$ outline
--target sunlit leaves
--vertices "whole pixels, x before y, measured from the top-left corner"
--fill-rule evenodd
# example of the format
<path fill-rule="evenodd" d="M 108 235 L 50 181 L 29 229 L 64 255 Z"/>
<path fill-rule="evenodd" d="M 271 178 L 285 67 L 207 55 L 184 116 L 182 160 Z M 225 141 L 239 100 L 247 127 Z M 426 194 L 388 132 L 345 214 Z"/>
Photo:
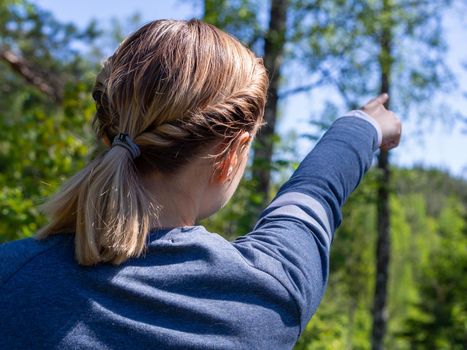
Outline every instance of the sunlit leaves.
<path fill-rule="evenodd" d="M 60 103 L 43 94 L 4 63 L 0 62 L 0 88 L 3 92 L 0 105 L 0 241 L 32 235 L 45 221 L 36 208 L 54 192 L 63 181 L 83 167 L 90 151 L 93 139 L 89 124 L 94 108 L 90 96 L 95 65 L 85 61 L 73 47 L 76 42 L 91 40 L 97 35 L 92 26 L 81 32 L 72 25 L 59 23 L 48 13 L 32 5 L 19 1 L 14 3 L 10 2 L 0 9 L 1 17 L 0 29 L 3 34 L 0 44 L 24 58 L 29 66 L 34 66 L 35 73 L 52 80 L 60 78 Z"/>

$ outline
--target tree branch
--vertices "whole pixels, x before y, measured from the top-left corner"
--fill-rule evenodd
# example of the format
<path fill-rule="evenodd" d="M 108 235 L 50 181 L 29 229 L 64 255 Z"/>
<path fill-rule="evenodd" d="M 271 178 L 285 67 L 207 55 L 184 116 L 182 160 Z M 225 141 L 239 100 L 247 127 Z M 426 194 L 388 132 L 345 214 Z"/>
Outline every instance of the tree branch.
<path fill-rule="evenodd" d="M 26 61 L 20 56 L 9 50 L 0 49 L 0 59 L 4 61 L 9 65 L 12 70 L 21 76 L 29 83 L 43 93 L 52 99 L 54 102 L 59 103 L 62 101 L 63 93 L 63 87 L 53 84 L 49 81 L 42 77 L 38 72 L 34 71 Z"/>
<path fill-rule="evenodd" d="M 327 78 L 323 77 L 318 80 L 309 84 L 307 84 L 287 90 L 280 92 L 278 95 L 279 98 L 284 98 L 294 94 L 310 91 L 312 89 L 323 84 L 326 80 L 326 79 Z"/>

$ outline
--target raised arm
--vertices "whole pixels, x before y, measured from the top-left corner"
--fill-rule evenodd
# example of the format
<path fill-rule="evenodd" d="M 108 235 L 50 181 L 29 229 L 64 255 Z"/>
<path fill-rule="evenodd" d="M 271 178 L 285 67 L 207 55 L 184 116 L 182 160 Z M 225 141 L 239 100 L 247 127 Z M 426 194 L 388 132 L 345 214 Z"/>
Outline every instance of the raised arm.
<path fill-rule="evenodd" d="M 289 291 L 297 306 L 297 315 L 302 330 L 317 308 L 324 293 L 328 277 L 330 247 L 334 233 L 342 219 L 342 207 L 349 195 L 357 186 L 371 165 L 374 152 L 382 145 L 387 145 L 390 140 L 395 147 L 400 136 L 400 121 L 382 106 L 388 97 L 381 96 L 366 105 L 363 110 L 353 111 L 335 121 L 314 148 L 305 158 L 289 180 L 280 189 L 273 201 L 262 213 L 259 220 L 251 233 L 236 240 L 233 244 L 251 265 L 272 275 Z M 380 119 L 392 119 L 391 123 L 382 123 Z"/>

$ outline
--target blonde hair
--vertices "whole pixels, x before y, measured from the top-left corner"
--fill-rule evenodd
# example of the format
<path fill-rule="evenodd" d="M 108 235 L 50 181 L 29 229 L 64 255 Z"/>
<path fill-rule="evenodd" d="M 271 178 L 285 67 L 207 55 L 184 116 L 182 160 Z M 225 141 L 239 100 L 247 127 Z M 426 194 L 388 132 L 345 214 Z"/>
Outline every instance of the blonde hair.
<path fill-rule="evenodd" d="M 106 62 L 97 77 L 92 96 L 96 103 L 97 111 L 93 120 L 93 126 L 98 140 L 106 137 L 111 141 L 119 132 L 126 132 L 140 148 L 141 155 L 133 160 L 128 151 L 121 147 L 112 147 L 105 150 L 66 183 L 41 209 L 49 218 L 49 223 L 38 231 L 36 237 L 42 239 L 52 234 L 75 232 L 75 256 L 79 264 L 92 265 L 101 262 L 121 263 L 131 257 L 140 256 L 145 250 L 151 215 L 158 217 L 158 205 L 150 200 L 141 180 L 142 175 L 154 171 L 173 173 L 202 151 L 209 142 L 222 141 L 225 147 L 217 156 L 221 159 L 238 136 L 245 131 L 254 134 L 262 123 L 268 83 L 267 75 L 261 59 L 257 57 L 234 38 L 211 25 L 198 21 L 158 20 L 145 25 L 125 40 Z"/>

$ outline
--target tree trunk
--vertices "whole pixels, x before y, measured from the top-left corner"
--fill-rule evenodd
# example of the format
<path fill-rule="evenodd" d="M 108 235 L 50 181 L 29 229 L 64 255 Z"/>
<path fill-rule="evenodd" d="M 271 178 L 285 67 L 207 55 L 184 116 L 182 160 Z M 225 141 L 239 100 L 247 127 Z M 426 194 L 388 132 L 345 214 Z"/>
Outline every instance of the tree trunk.
<path fill-rule="evenodd" d="M 255 141 L 254 148 L 253 167 L 252 172 L 253 178 L 256 182 L 255 188 L 255 192 L 262 194 L 262 202 L 258 204 L 258 211 L 268 204 L 269 197 L 272 155 L 273 153 L 273 138 L 275 131 L 277 117 L 278 97 L 278 92 L 282 57 L 285 41 L 286 21 L 288 4 L 288 0 L 272 0 L 271 4 L 269 26 L 264 42 L 264 53 L 263 57 L 265 66 L 269 74 L 270 84 L 267 103 L 265 109 L 265 121 L 267 124 L 259 131 Z"/>
<path fill-rule="evenodd" d="M 377 231 L 376 264 L 376 278 L 373 308 L 372 344 L 372 350 L 382 350 L 384 338 L 387 326 L 387 294 L 388 272 L 390 257 L 390 209 L 389 204 L 391 173 L 390 174 L 389 153 L 382 150 L 378 159 L 378 167 L 380 174 L 377 186 Z M 390 93 L 390 78 L 392 58 L 392 35 L 390 22 L 383 25 L 380 41 L 381 49 L 379 58 L 381 69 L 381 93 Z M 383 0 L 383 13 L 389 13 L 389 0 Z"/>
<path fill-rule="evenodd" d="M 381 173 L 378 185 L 377 196 L 377 236 L 376 259 L 377 258 L 375 291 L 373 309 L 372 350 L 383 350 L 383 342 L 386 331 L 387 319 L 387 309 L 386 311 L 387 295 L 388 271 L 390 255 L 390 219 L 389 196 L 390 171 L 389 168 L 389 155 L 387 151 L 381 151 L 378 161 L 378 167 Z"/>

